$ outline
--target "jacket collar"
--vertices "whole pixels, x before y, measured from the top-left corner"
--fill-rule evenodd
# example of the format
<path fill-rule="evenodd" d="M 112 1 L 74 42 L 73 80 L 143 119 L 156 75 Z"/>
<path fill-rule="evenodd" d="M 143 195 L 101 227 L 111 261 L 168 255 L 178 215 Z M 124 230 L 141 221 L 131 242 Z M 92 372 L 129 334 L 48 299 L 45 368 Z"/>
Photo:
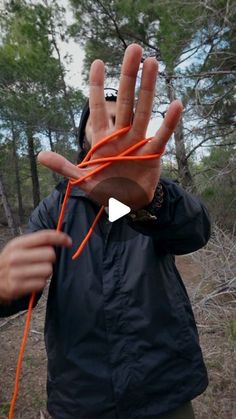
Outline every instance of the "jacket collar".
<path fill-rule="evenodd" d="M 70 196 L 80 196 L 85 197 L 90 199 L 87 193 L 84 191 L 78 186 L 73 186 L 71 190 Z M 58 183 L 55 188 L 60 192 L 63 194 L 65 193 L 68 182 L 68 180 L 66 179 L 64 179 Z"/>

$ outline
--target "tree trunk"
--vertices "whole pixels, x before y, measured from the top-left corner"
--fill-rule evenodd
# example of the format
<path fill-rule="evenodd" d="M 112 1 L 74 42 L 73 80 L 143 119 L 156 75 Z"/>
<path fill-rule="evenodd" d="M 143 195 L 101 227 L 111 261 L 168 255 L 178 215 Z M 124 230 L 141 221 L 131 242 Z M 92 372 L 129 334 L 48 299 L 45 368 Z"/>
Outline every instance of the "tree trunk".
<path fill-rule="evenodd" d="M 8 201 L 7 197 L 3 183 L 1 176 L 0 177 L 0 195 L 1 201 L 3 205 L 5 213 L 7 220 L 8 225 L 11 230 L 13 236 L 15 236 L 18 234 L 18 230 L 16 225 L 14 219 L 10 205 Z"/>
<path fill-rule="evenodd" d="M 32 182 L 33 202 L 34 207 L 35 207 L 39 204 L 40 200 L 40 192 L 38 174 L 36 158 L 34 150 L 34 142 L 33 135 L 32 131 L 28 127 L 26 135 L 27 134 L 28 151 L 28 155 L 30 162 L 31 176 Z"/>
<path fill-rule="evenodd" d="M 184 188 L 191 191 L 195 191 L 195 187 L 188 163 L 188 160 L 186 156 L 186 152 L 183 133 L 183 122 L 182 117 L 175 131 L 174 136 L 176 154 L 176 158 L 178 167 L 178 172 L 181 184 L 182 184 Z"/>
<path fill-rule="evenodd" d="M 12 124 L 11 130 L 12 130 L 13 150 L 13 159 L 15 171 L 16 186 L 18 203 L 18 213 L 20 224 L 24 223 L 23 222 L 24 216 L 24 212 L 22 200 L 21 186 L 19 170 L 19 164 L 17 151 L 16 138 L 14 128 Z"/>
<path fill-rule="evenodd" d="M 52 137 L 52 132 L 50 128 L 49 127 L 48 132 L 47 130 L 50 146 L 50 148 L 52 152 L 56 152 L 55 151 L 54 145 Z M 57 183 L 58 183 L 60 178 L 59 177 L 57 174 L 58 173 L 52 172 L 52 176 L 54 181 Z"/>
<path fill-rule="evenodd" d="M 174 133 L 174 137 L 176 157 L 178 168 L 178 173 L 180 182 L 186 190 L 194 191 L 195 188 L 192 176 L 189 168 L 184 139 L 183 128 L 183 120 L 182 117 Z M 176 99 L 174 88 L 170 79 L 167 76 L 166 80 L 168 99 L 169 97 L 170 103 Z"/>

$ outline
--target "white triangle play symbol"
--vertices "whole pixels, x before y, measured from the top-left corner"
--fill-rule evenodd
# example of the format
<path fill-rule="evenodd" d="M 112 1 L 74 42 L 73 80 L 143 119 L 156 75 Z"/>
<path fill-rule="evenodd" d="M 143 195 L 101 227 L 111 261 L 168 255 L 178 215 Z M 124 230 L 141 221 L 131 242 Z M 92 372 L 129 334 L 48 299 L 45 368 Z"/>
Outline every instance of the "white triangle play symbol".
<path fill-rule="evenodd" d="M 109 198 L 108 205 L 108 218 L 110 222 L 113 222 L 129 213 L 131 210 L 131 208 L 114 198 Z"/>

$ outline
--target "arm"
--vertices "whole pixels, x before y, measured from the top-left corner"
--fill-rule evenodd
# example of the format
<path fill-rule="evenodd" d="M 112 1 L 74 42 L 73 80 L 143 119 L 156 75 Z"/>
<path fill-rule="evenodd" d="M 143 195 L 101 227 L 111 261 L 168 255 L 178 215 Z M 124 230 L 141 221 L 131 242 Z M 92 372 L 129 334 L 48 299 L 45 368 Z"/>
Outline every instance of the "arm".
<path fill-rule="evenodd" d="M 58 212 L 59 198 L 59 192 L 55 190 L 51 195 L 41 202 L 31 215 L 26 232 L 29 234 L 15 238 L 10 241 L 4 248 L 0 254 L 0 317 L 10 316 L 11 315 L 28 308 L 29 298 L 32 292 L 36 292 L 37 296 L 35 306 L 39 299 L 46 284 L 52 272 L 52 267 L 55 260 L 55 255 L 54 246 L 58 245 L 67 246 L 71 244 L 69 237 L 63 233 L 55 232 L 56 224 L 56 216 Z"/>
<path fill-rule="evenodd" d="M 193 195 L 187 192 L 173 181 L 165 179 L 161 179 L 161 183 L 163 191 L 163 202 L 160 208 L 155 207 L 155 201 L 145 208 L 152 217 L 144 217 L 142 222 L 138 215 L 130 221 L 130 225 L 135 229 L 143 234 L 152 236 L 161 252 L 178 255 L 190 253 L 197 250 L 205 245 L 209 239 L 210 235 L 210 218 L 207 210 L 201 201 Z"/>

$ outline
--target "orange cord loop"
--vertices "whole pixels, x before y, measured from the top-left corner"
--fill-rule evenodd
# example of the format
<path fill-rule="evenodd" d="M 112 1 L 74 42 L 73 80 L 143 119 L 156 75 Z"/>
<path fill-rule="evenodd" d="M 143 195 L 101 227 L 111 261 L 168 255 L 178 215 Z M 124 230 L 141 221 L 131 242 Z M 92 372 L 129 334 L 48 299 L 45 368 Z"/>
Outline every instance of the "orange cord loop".
<path fill-rule="evenodd" d="M 114 132 L 100 141 L 91 148 L 81 163 L 77 165 L 78 168 L 82 168 L 87 166 L 100 164 L 100 166 L 96 168 L 86 175 L 78 179 L 69 180 L 67 186 L 66 191 L 59 216 L 57 227 L 57 231 L 61 230 L 67 204 L 72 187 L 79 184 L 89 177 L 94 175 L 112 164 L 112 162 L 121 161 L 147 160 L 149 159 L 160 158 L 164 152 L 164 148 L 160 153 L 148 155 L 139 155 L 135 156 L 130 154 L 146 144 L 151 138 L 141 140 L 127 149 L 117 156 L 106 157 L 90 160 L 95 151 L 108 142 L 117 137 L 121 136 L 129 131 L 131 127 L 130 126 L 118 130 Z M 32 293 L 30 298 L 23 337 L 21 344 L 16 370 L 14 390 L 10 406 L 9 415 L 9 419 L 13 419 L 16 401 L 19 390 L 20 374 L 25 349 L 31 321 L 33 307 L 35 300 L 35 293 Z M 77 259 L 86 245 L 102 215 L 105 209 L 102 205 L 90 228 L 86 236 L 72 257 L 73 260 Z"/>

